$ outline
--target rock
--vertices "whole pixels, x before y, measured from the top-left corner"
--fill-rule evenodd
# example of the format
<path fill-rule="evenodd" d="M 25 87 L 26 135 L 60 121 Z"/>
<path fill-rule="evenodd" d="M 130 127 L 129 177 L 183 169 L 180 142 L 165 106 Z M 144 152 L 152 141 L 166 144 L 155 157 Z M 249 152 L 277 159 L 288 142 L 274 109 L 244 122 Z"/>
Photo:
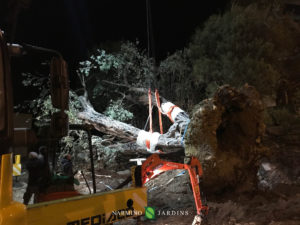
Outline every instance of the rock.
<path fill-rule="evenodd" d="M 121 176 L 130 176 L 131 174 L 131 170 L 127 169 L 129 170 L 118 171 L 117 174 Z"/>
<path fill-rule="evenodd" d="M 258 188 L 265 191 L 268 190 L 272 190 L 278 186 L 280 184 L 290 184 L 292 183 L 287 175 L 280 165 L 266 161 L 264 161 L 260 164 L 257 175 L 258 177 Z"/>

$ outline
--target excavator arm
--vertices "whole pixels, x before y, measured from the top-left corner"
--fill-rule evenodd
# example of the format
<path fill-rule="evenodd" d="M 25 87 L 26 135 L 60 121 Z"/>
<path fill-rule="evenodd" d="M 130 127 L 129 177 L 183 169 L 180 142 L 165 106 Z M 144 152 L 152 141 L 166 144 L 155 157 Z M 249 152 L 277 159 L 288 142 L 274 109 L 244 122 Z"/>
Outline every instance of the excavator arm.
<path fill-rule="evenodd" d="M 165 161 L 160 158 L 158 154 L 153 154 L 144 161 L 142 165 L 134 168 L 134 177 L 133 181 L 136 186 L 142 186 L 150 180 L 155 178 L 162 173 L 170 170 L 183 169 L 188 171 L 190 179 L 194 197 L 196 207 L 197 211 L 197 214 L 203 216 L 207 215 L 208 211 L 208 207 L 203 201 L 201 197 L 202 193 L 200 188 L 201 180 L 203 173 L 201 165 L 198 159 L 194 157 L 192 157 L 189 164 L 184 164 L 173 162 Z"/>

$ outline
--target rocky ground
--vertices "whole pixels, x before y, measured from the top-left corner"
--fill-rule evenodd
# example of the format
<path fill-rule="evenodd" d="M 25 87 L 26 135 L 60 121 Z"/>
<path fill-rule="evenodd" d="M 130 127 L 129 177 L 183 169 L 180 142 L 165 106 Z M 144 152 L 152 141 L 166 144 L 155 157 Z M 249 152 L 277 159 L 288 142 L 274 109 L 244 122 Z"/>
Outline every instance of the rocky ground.
<path fill-rule="evenodd" d="M 213 195 L 207 196 L 208 204 L 210 208 L 209 213 L 204 224 L 217 225 L 223 224 L 227 225 L 293 225 L 300 224 L 300 131 L 300 126 L 293 126 L 288 128 L 276 127 L 269 127 L 264 138 L 264 144 L 270 147 L 272 155 L 262 160 L 258 172 L 258 187 L 256 190 L 244 192 L 242 190 L 238 191 L 227 190 L 217 195 Z M 149 204 L 156 205 L 164 210 L 189 210 L 189 216 L 159 216 L 156 221 L 147 221 L 143 224 L 191 224 L 193 220 L 195 210 L 193 206 L 193 200 L 188 185 L 188 180 L 185 176 L 175 177 L 171 183 L 166 182 L 163 177 L 158 178 L 164 186 L 155 190 L 156 194 L 149 192 Z"/>
<path fill-rule="evenodd" d="M 258 181 L 257 189 L 249 191 L 237 190 L 227 190 L 222 193 L 207 196 L 208 204 L 210 209 L 206 219 L 202 224 L 219 225 L 291 225 L 300 224 L 300 127 L 295 126 L 290 128 L 274 127 L 268 128 L 263 141 L 271 150 L 272 154 L 262 160 L 257 173 Z M 156 179 L 147 183 L 148 191 L 148 205 L 156 209 L 156 220 L 146 220 L 141 217 L 140 222 L 133 220 L 123 221 L 115 224 L 129 225 L 138 224 L 152 225 L 169 224 L 175 225 L 192 224 L 195 214 L 194 202 L 189 182 L 188 174 L 180 170 L 166 172 Z M 119 169 L 105 169 L 98 167 L 96 174 L 97 192 L 102 192 L 114 189 L 130 175 L 130 170 L 122 167 Z M 18 180 L 14 179 L 14 199 L 21 202 L 26 185 L 27 175 L 25 171 Z M 80 181 L 80 185 L 75 187 L 81 194 L 88 194 L 89 191 L 81 173 L 77 173 L 76 178 Z M 91 173 L 87 170 L 83 170 L 85 176 L 92 190 Z"/>

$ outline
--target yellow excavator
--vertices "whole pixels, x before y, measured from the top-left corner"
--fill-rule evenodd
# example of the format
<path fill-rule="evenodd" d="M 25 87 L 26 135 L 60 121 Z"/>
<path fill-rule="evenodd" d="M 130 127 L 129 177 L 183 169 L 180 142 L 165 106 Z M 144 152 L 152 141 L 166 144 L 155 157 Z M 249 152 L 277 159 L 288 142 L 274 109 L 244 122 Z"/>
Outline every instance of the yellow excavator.
<path fill-rule="evenodd" d="M 6 43 L 3 33 L 0 29 L 0 157 L 1 162 L 0 179 L 0 225 L 92 225 L 111 224 L 117 221 L 140 216 L 144 214 L 147 203 L 146 187 L 135 187 L 102 193 L 78 196 L 33 204 L 27 206 L 19 202 L 13 201 L 12 181 L 13 167 L 13 150 L 15 133 L 13 127 L 13 93 L 11 81 L 10 65 L 10 57 L 21 54 L 22 46 L 10 44 Z M 51 63 L 51 68 L 50 77 L 52 85 L 51 96 L 53 106 L 60 110 L 53 117 L 52 122 L 53 128 L 59 136 L 66 135 L 68 128 L 67 118 L 64 111 L 68 108 L 68 82 L 66 64 L 58 52 L 51 52 L 55 55 Z M 24 145 L 28 142 L 28 138 L 24 140 Z"/>
<path fill-rule="evenodd" d="M 69 98 L 69 83 L 66 63 L 61 55 L 56 51 L 29 45 L 23 46 L 5 43 L 6 42 L 0 29 L 0 157 L 0 225 L 92 225 L 111 224 L 117 221 L 142 216 L 145 212 L 145 208 L 147 205 L 147 190 L 143 186 L 148 180 L 156 178 L 160 174 L 168 170 L 183 169 L 188 171 L 190 178 L 197 212 L 193 224 L 201 224 L 201 220 L 208 212 L 208 206 L 202 200 L 200 186 L 202 175 L 201 163 L 193 156 L 189 164 L 182 164 L 161 160 L 157 154 L 154 154 L 140 165 L 131 168 L 132 172 L 132 187 L 103 193 L 95 193 L 96 188 L 91 145 L 91 134 L 89 129 L 73 124 L 69 125 L 68 121 L 68 117 L 64 110 L 68 110 Z M 13 91 L 11 82 L 10 63 L 10 57 L 23 55 L 28 50 L 47 52 L 52 58 L 50 67 L 51 99 L 53 107 L 58 110 L 52 115 L 50 128 L 51 138 L 57 140 L 67 135 L 69 129 L 82 129 L 88 131 L 94 194 L 86 195 L 81 195 L 73 190 L 65 190 L 43 194 L 37 204 L 32 204 L 27 206 L 19 202 L 13 201 L 12 181 L 13 175 L 13 160 L 14 146 L 25 146 L 36 140 L 34 133 L 25 129 L 26 134 L 21 134 L 19 130 L 14 130 L 13 121 Z"/>

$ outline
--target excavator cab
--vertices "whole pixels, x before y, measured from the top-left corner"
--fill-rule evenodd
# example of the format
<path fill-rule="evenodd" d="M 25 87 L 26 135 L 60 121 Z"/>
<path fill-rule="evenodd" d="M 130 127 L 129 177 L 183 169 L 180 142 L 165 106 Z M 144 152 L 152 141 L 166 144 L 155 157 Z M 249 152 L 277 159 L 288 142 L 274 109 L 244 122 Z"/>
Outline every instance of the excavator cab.
<path fill-rule="evenodd" d="M 130 188 L 95 194 L 78 196 L 43 202 L 26 206 L 22 203 L 13 201 L 12 181 L 13 167 L 12 161 L 13 155 L 14 137 L 15 133 L 13 127 L 13 103 L 11 82 L 10 65 L 9 59 L 11 54 L 20 54 L 24 49 L 20 46 L 14 46 L 6 43 L 4 39 L 3 34 L 0 29 L 0 161 L 0 225 L 60 225 L 64 224 L 69 225 L 92 224 L 111 224 L 117 221 L 140 216 L 145 213 L 145 206 L 147 206 L 147 199 L 146 188 Z M 66 135 L 69 127 L 68 122 L 68 118 L 65 113 L 68 108 L 68 100 L 69 86 L 66 65 L 61 56 L 57 52 L 32 46 L 25 47 L 41 51 L 47 51 L 55 56 L 52 61 L 51 66 L 51 94 L 53 106 L 59 110 L 53 116 L 50 127 L 51 134 L 54 139 L 58 139 Z M 28 143 L 26 139 L 23 140 Z"/>
<path fill-rule="evenodd" d="M 11 81 L 10 70 L 10 66 L 7 47 L 3 35 L 2 31 L 0 29 L 0 147 L 1 145 L 0 151 L 0 155 L 11 152 L 11 149 L 13 137 L 13 122 L 12 115 L 13 117 L 12 94 Z"/>

